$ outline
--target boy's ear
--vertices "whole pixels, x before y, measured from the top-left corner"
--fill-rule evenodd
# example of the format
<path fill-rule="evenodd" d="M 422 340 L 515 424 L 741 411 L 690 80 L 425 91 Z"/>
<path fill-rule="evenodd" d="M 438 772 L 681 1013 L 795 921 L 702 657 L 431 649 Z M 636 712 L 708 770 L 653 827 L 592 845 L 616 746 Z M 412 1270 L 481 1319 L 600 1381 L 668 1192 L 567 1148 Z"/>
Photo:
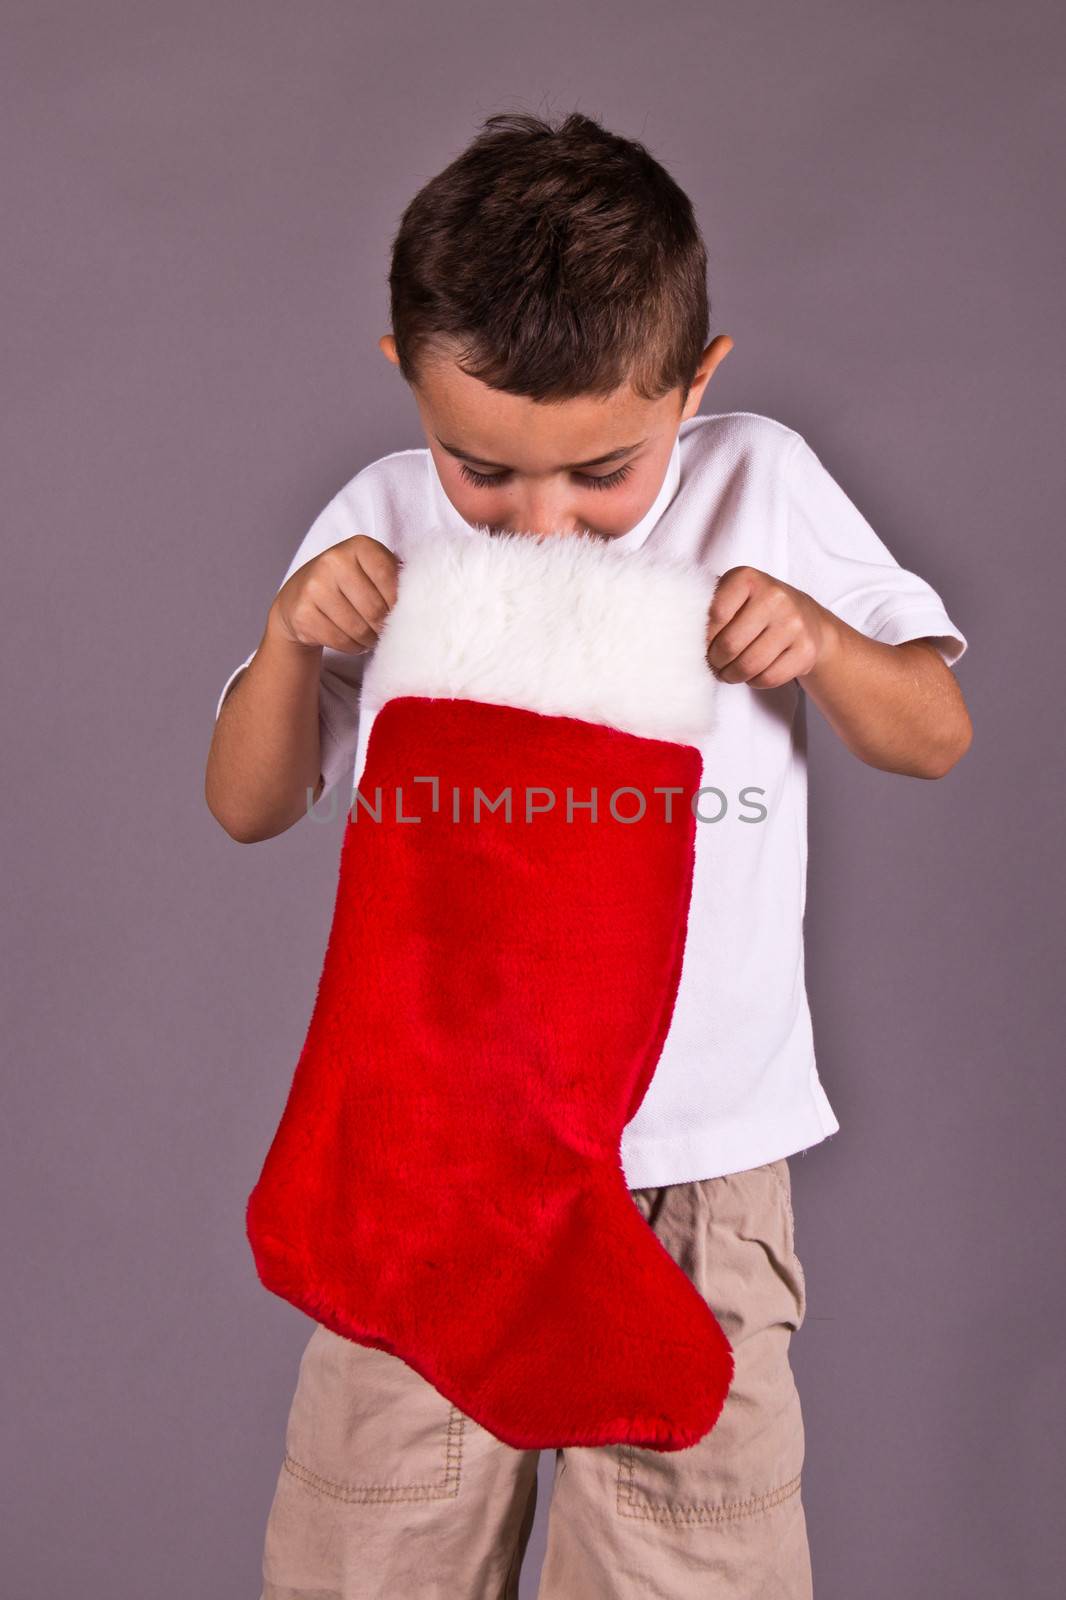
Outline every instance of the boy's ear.
<path fill-rule="evenodd" d="M 394 365 L 399 365 L 399 360 L 394 338 L 391 333 L 387 333 L 378 340 L 379 347 L 388 360 Z"/>
<path fill-rule="evenodd" d="M 700 364 L 689 392 L 683 411 L 683 419 L 694 415 L 698 410 L 706 386 L 718 365 L 733 348 L 734 342 L 729 335 L 723 334 L 715 337 L 708 345 L 702 355 Z"/>

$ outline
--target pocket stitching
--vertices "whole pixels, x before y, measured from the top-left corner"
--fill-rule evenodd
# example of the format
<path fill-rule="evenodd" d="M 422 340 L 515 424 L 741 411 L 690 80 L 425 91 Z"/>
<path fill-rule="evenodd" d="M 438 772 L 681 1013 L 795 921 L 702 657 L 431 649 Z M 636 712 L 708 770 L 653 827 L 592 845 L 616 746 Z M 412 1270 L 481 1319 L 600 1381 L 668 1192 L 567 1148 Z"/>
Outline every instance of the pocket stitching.
<path fill-rule="evenodd" d="M 454 1404 L 450 1404 L 447 1424 L 443 1469 L 440 1477 L 436 1482 L 405 1484 L 344 1484 L 325 1478 L 294 1458 L 286 1451 L 283 1462 L 284 1469 L 313 1492 L 349 1503 L 390 1503 L 454 1498 L 458 1496 L 461 1477 L 465 1414 Z"/>
<path fill-rule="evenodd" d="M 617 1484 L 617 1511 L 619 1515 L 638 1519 L 689 1524 L 717 1523 L 741 1519 L 776 1506 L 800 1490 L 802 1474 L 763 1494 L 727 1502 L 659 1501 L 656 1505 L 646 1494 L 642 1502 L 634 1481 L 636 1466 L 635 1447 L 621 1446 Z"/>

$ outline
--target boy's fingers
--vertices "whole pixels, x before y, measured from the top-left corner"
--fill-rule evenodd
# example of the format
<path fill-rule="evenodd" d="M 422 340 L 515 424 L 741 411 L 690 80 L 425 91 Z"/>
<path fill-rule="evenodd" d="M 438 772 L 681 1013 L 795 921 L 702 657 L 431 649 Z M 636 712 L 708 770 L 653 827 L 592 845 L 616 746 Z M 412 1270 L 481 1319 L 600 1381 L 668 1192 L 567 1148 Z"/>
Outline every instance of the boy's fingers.
<path fill-rule="evenodd" d="M 360 651 L 371 649 L 377 641 L 379 625 L 368 613 L 382 603 L 379 597 L 369 603 L 351 599 L 341 584 L 334 592 L 316 598 L 314 602 L 319 613 L 336 632 L 327 642 L 335 649 Z"/>
<path fill-rule="evenodd" d="M 707 659 L 714 667 L 722 667 L 738 655 L 759 631 L 761 624 L 755 617 L 750 603 L 746 600 L 707 630 Z M 728 638 L 724 636 L 728 628 Z"/>
<path fill-rule="evenodd" d="M 396 558 L 383 546 L 365 536 L 357 536 L 325 553 L 321 582 L 315 581 L 315 598 L 320 605 L 331 613 L 337 623 L 353 631 L 353 624 L 361 629 L 364 623 L 368 625 L 374 642 L 396 598 Z"/>
<path fill-rule="evenodd" d="M 733 568 L 719 578 L 708 610 L 707 623 L 707 642 L 709 647 L 721 631 L 733 618 L 743 605 L 751 588 L 745 577 L 745 568 Z"/>
<path fill-rule="evenodd" d="M 361 567 L 355 566 L 339 574 L 337 579 L 336 600 L 347 615 L 349 624 L 356 620 L 370 629 L 375 641 L 391 608 L 388 600 Z M 336 620 L 340 623 L 340 614 L 333 608 Z"/>
<path fill-rule="evenodd" d="M 715 670 L 729 675 L 726 682 L 746 682 L 769 669 L 781 654 L 781 644 L 771 626 L 765 626 L 755 632 L 742 648 L 736 651 L 731 660 L 722 664 Z"/>
<path fill-rule="evenodd" d="M 707 649 L 707 659 L 712 668 L 721 669 L 731 664 L 765 629 L 767 620 L 752 601 L 746 600 L 721 628 L 717 630 Z"/>
<path fill-rule="evenodd" d="M 328 609 L 323 604 L 313 602 L 320 621 L 318 630 L 321 634 L 323 643 L 338 651 L 355 654 L 364 653 L 373 647 L 376 637 L 373 631 L 356 612 L 351 619 L 345 618 L 344 624 L 337 621 L 334 608 Z"/>
<path fill-rule="evenodd" d="M 358 565 L 370 580 L 389 608 L 396 603 L 398 591 L 398 570 L 402 563 L 395 553 L 377 541 L 365 536 L 353 551 Z"/>

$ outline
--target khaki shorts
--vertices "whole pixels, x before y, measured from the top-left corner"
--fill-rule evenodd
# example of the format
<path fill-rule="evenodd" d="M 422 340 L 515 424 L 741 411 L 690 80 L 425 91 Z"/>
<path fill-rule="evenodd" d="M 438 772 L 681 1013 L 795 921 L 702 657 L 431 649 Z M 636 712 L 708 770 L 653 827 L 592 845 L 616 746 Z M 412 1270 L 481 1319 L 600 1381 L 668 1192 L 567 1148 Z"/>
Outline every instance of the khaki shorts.
<path fill-rule="evenodd" d="M 812 1578 L 801 1492 L 804 1434 L 800 1402 L 789 1360 L 790 1338 L 805 1319 L 804 1271 L 796 1254 L 788 1161 L 781 1159 L 740 1173 L 629 1193 L 661 1241 L 711 1305 L 735 1352 L 735 1379 L 715 1427 L 691 1448 L 667 1453 L 623 1445 L 557 1449 L 538 1600 L 810 1600 Z M 262 1600 L 514 1600 L 536 1506 L 539 1451 L 515 1450 L 472 1421 L 396 1356 L 347 1341 L 317 1323 L 302 1356 L 286 1430 L 284 1459 L 266 1524 Z"/>

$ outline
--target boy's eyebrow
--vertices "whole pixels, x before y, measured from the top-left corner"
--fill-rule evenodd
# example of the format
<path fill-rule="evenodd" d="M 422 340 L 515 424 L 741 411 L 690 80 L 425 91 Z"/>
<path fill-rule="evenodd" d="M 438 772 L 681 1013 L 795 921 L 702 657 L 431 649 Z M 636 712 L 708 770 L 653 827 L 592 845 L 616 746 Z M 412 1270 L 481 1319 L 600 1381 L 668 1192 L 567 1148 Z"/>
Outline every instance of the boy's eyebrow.
<path fill-rule="evenodd" d="M 622 447 L 597 458 L 578 463 L 573 463 L 559 470 L 578 470 L 590 467 L 607 464 L 618 459 L 641 447 L 647 440 L 643 439 L 633 444 Z M 446 442 L 435 435 L 443 448 L 455 457 L 480 467 L 488 467 L 496 470 L 511 471 L 509 467 L 474 456 L 453 445 Z"/>

